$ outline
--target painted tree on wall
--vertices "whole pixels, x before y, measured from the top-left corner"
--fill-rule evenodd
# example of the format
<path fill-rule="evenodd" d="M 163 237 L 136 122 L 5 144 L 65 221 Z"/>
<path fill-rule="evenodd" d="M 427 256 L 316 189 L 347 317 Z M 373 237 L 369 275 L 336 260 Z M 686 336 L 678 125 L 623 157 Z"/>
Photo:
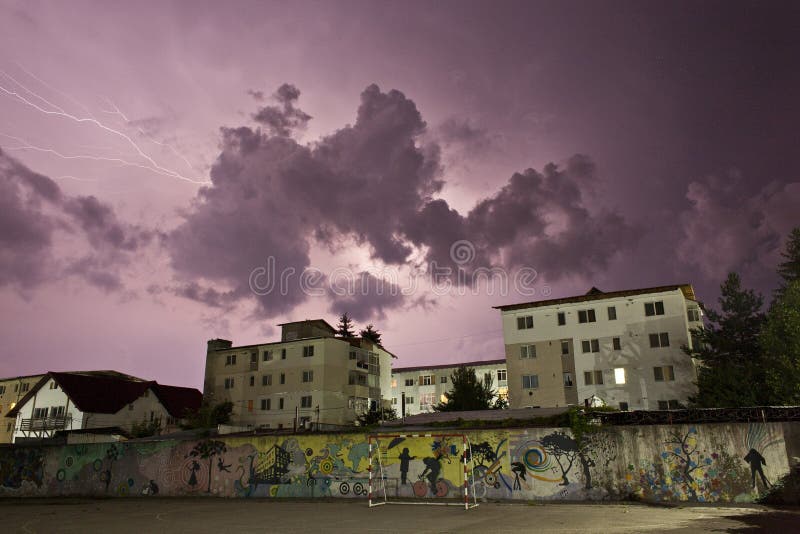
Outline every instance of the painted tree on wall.
<path fill-rule="evenodd" d="M 579 451 L 577 442 L 570 436 L 563 432 L 556 432 L 543 437 L 540 441 L 542 448 L 555 459 L 562 474 L 562 481 L 560 485 L 566 486 L 570 484 L 568 476 L 574 462 L 578 456 Z"/>
<path fill-rule="evenodd" d="M 207 493 L 211 492 L 211 477 L 213 458 L 216 456 L 224 454 L 227 450 L 225 443 L 217 440 L 206 440 L 196 444 L 194 448 L 190 451 L 189 456 L 208 461 L 208 482 Z"/>
<path fill-rule="evenodd" d="M 696 483 L 693 473 L 698 470 L 702 470 L 704 466 L 696 457 L 698 446 L 695 427 L 690 427 L 688 431 L 684 434 L 674 432 L 670 434 L 670 439 L 664 443 L 670 446 L 670 450 L 662 455 L 666 460 L 670 456 L 677 460 L 677 469 L 682 476 L 683 480 L 687 487 L 687 491 L 693 500 L 697 500 L 697 494 L 695 489 Z"/>

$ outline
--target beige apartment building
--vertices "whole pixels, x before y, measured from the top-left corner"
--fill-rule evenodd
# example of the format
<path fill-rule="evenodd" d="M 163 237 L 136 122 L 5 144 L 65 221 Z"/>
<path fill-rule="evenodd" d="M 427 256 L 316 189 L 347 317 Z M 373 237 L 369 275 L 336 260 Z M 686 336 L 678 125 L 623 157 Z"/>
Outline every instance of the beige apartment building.
<path fill-rule="evenodd" d="M 215 402 L 231 401 L 233 405 L 231 426 L 244 428 L 286 428 L 352 424 L 360 414 L 389 404 L 392 354 L 379 345 L 358 337 L 348 338 L 336 337 L 334 328 L 324 320 L 316 319 L 281 324 L 281 341 L 234 347 L 230 340 L 216 339 L 208 341 L 204 388 L 204 395 Z"/>
<path fill-rule="evenodd" d="M 446 400 L 443 395 L 452 389 L 451 376 L 454 371 L 461 367 L 473 368 L 479 380 L 490 381 L 495 392 L 494 402 L 498 397 L 508 399 L 507 365 L 505 359 L 492 360 L 476 361 L 451 364 L 397 368 L 392 370 L 391 393 L 391 404 L 399 417 L 432 412 L 435 405 Z"/>
<path fill-rule="evenodd" d="M 19 402 L 41 379 L 44 374 L 21 376 L 0 379 L 0 444 L 13 442 L 14 426 L 14 420 L 3 417 L 16 406 Z"/>
<path fill-rule="evenodd" d="M 624 410 L 644 410 L 673 409 L 685 404 L 695 391 L 696 373 L 695 362 L 683 352 L 682 346 L 692 344 L 690 329 L 702 326 L 701 313 L 691 285 L 681 284 L 611 292 L 603 292 L 595 288 L 583 295 L 496 307 L 501 313 L 508 368 L 510 408 L 554 407 L 578 404 L 608 405 Z"/>

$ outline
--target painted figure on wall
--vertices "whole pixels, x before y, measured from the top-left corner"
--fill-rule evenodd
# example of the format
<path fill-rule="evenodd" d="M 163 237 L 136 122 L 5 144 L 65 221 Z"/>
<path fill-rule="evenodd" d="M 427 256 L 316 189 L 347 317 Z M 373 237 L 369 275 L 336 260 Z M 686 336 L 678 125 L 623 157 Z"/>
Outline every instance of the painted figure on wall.
<path fill-rule="evenodd" d="M 420 479 L 427 477 L 432 491 L 435 496 L 438 492 L 437 483 L 441 469 L 441 465 L 438 458 L 429 457 L 423 459 L 423 461 L 425 468 L 420 476 Z"/>
<path fill-rule="evenodd" d="M 222 472 L 229 472 L 230 474 L 230 468 L 232 464 L 226 464 L 225 465 L 224 460 L 221 456 L 218 460 L 217 465 L 219 471 Z"/>
<path fill-rule="evenodd" d="M 749 464 L 751 471 L 751 476 L 752 488 L 756 490 L 756 473 L 758 473 L 765 488 L 766 489 L 771 487 L 763 472 L 762 465 L 766 465 L 766 462 L 763 456 L 755 449 L 751 448 L 748 453 L 743 459 Z"/>
<path fill-rule="evenodd" d="M 521 485 L 520 480 L 525 481 L 526 473 L 526 468 L 524 464 L 518 461 L 511 463 L 511 470 L 514 474 L 514 481 L 513 490 L 521 490 Z"/>
<path fill-rule="evenodd" d="M 190 463 L 189 469 L 191 473 L 188 483 L 192 488 L 196 487 L 198 483 L 197 477 L 197 473 L 201 468 L 200 464 L 196 460 L 192 460 L 191 465 Z"/>
<path fill-rule="evenodd" d="M 410 460 L 415 459 L 415 456 L 410 456 L 408 448 L 404 448 L 402 452 L 398 457 L 400 461 L 400 465 L 401 483 L 405 485 L 407 482 L 407 476 L 409 468 L 409 464 Z"/>

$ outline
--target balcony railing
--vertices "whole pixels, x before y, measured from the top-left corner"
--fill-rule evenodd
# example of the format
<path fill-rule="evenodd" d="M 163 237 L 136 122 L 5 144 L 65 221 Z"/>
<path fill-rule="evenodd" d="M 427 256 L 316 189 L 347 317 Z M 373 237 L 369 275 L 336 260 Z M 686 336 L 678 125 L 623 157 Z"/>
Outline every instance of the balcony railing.
<path fill-rule="evenodd" d="M 72 416 L 69 414 L 63 416 L 59 416 L 38 418 L 25 418 L 21 420 L 20 431 L 39 431 L 62 430 L 72 423 Z"/>

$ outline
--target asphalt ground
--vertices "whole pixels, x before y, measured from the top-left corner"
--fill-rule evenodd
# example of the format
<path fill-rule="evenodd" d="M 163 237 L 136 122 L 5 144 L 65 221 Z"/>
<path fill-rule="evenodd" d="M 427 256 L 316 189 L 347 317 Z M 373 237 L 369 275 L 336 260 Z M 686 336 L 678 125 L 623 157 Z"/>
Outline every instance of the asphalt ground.
<path fill-rule="evenodd" d="M 222 532 L 277 532 L 284 533 L 327 532 L 340 533 L 360 532 L 471 533 L 570 532 L 777 532 L 781 534 L 800 533 L 800 509 L 775 509 L 758 506 L 656 506 L 632 503 L 596 504 L 526 504 L 484 503 L 468 511 L 456 506 L 388 505 L 371 508 L 363 501 L 313 501 L 198 498 L 66 499 L 0 499 L 1 532 L 45 533 L 58 532 L 137 532 L 185 532 L 189 533 Z"/>

